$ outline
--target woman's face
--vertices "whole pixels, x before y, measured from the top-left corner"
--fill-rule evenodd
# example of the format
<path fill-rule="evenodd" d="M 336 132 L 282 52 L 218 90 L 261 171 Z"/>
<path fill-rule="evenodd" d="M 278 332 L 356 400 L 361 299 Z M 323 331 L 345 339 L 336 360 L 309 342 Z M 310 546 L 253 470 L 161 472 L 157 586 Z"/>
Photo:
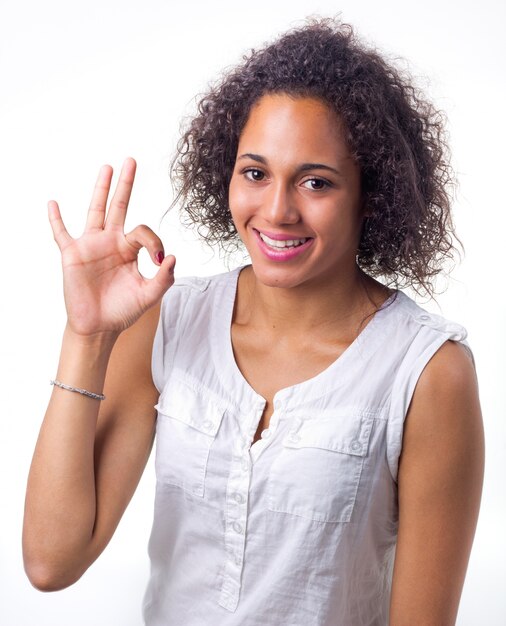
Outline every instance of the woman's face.
<path fill-rule="evenodd" d="M 310 283 L 340 280 L 346 273 L 355 271 L 355 261 L 363 216 L 361 209 L 360 171 L 345 142 L 339 118 L 333 110 L 319 100 L 306 97 L 291 97 L 285 94 L 267 94 L 254 105 L 239 140 L 238 151 L 229 189 L 229 204 L 235 226 L 250 255 L 256 278 L 266 285 L 287 288 Z"/>

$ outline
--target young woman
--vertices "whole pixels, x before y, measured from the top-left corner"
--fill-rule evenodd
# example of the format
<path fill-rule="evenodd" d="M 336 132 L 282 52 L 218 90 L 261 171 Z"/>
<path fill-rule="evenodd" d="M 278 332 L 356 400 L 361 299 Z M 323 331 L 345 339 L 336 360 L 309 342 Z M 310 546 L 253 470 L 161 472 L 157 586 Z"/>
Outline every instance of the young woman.
<path fill-rule="evenodd" d="M 448 193 L 449 175 L 440 117 L 401 74 L 357 40 L 349 26 L 322 19 L 288 33 L 268 47 L 252 53 L 205 96 L 180 145 L 173 172 L 188 219 L 199 226 L 208 242 L 229 246 L 241 238 L 252 264 L 215 277 L 174 280 L 174 256 L 165 256 L 162 241 L 145 225 L 124 235 L 123 229 L 136 163 L 127 158 L 108 208 L 112 168 L 101 168 L 82 237 L 69 237 L 55 202 L 49 202 L 49 217 L 62 257 L 68 319 L 54 387 L 38 441 L 29 478 L 24 529 L 25 568 L 33 584 L 43 590 L 60 589 L 76 582 L 107 545 L 139 481 L 156 433 L 157 492 L 150 552 L 152 571 L 143 609 L 146 625 L 247 625 L 390 626 L 454 624 L 478 514 L 483 472 L 483 435 L 474 366 L 462 327 L 421 309 L 397 288 L 408 285 L 431 293 L 431 280 L 453 252 Z M 137 254 L 145 246 L 160 270 L 151 281 L 137 273 Z"/>

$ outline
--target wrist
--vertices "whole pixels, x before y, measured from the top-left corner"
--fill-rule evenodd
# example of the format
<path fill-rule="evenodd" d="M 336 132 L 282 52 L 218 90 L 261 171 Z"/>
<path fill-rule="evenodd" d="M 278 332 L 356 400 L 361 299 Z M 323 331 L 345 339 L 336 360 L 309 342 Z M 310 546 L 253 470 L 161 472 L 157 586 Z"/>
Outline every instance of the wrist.
<path fill-rule="evenodd" d="M 112 351 L 119 333 L 98 333 L 91 335 L 81 335 L 73 331 L 67 323 L 63 336 L 59 364 L 55 379 L 68 385 L 89 390 L 98 394 L 102 393 L 107 368 Z"/>
<path fill-rule="evenodd" d="M 95 333 L 84 335 L 73 330 L 67 322 L 64 332 L 64 342 L 73 344 L 78 349 L 104 350 L 106 351 L 111 350 L 120 334 L 120 331 L 102 331 Z"/>

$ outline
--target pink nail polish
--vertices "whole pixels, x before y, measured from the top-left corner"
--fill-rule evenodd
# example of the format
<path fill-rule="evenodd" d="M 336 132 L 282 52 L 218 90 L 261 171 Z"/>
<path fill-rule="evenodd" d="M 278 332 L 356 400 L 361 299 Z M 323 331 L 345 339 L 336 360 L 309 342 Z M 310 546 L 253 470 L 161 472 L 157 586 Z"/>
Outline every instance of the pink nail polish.
<path fill-rule="evenodd" d="M 161 264 L 163 261 L 164 257 L 164 253 L 161 251 L 159 251 L 156 255 L 157 262 Z"/>

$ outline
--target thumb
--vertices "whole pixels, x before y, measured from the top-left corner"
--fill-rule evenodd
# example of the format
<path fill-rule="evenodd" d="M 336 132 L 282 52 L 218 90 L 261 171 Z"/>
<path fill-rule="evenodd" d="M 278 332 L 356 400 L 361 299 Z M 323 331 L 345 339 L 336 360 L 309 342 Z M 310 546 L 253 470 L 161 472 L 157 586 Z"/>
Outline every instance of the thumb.
<path fill-rule="evenodd" d="M 164 258 L 157 272 L 154 277 L 150 279 L 146 279 L 145 288 L 145 294 L 150 306 L 161 299 L 164 294 L 174 283 L 174 270 L 176 262 L 176 258 L 172 255 L 169 255 Z"/>

